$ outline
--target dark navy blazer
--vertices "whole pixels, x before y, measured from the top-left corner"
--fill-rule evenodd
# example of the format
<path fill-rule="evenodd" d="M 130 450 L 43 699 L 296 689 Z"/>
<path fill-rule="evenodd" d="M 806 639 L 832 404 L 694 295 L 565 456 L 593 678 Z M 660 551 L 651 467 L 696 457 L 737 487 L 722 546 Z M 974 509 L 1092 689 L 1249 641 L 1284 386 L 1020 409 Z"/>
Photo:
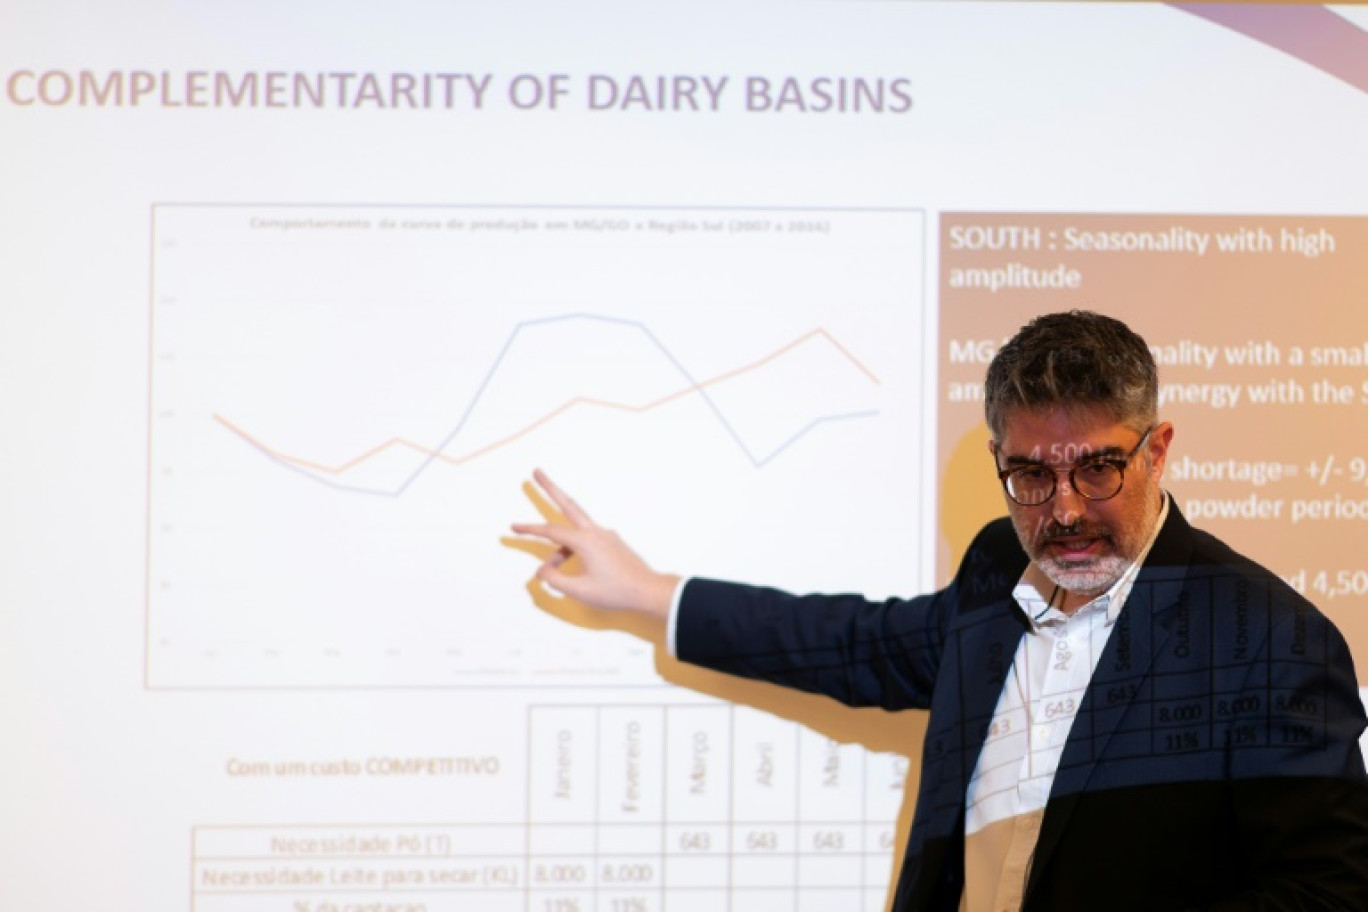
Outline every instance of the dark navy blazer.
<path fill-rule="evenodd" d="M 1368 910 L 1368 786 L 1358 740 L 1366 721 L 1348 648 L 1331 622 L 1276 576 L 1186 522 L 1173 503 L 1102 654 L 1061 757 L 1030 873 L 1023 907 L 1030 910 Z M 819 693 L 853 706 L 930 709 L 915 815 L 894 903 L 895 910 L 957 911 L 962 890 L 965 794 L 1019 640 L 1029 627 L 1011 592 L 1029 563 L 1007 519 L 986 525 L 971 545 L 950 587 L 928 596 L 875 603 L 853 595 L 791 595 L 780 591 L 702 579 L 690 580 L 682 595 L 675 640 L 679 658 L 705 667 Z"/>

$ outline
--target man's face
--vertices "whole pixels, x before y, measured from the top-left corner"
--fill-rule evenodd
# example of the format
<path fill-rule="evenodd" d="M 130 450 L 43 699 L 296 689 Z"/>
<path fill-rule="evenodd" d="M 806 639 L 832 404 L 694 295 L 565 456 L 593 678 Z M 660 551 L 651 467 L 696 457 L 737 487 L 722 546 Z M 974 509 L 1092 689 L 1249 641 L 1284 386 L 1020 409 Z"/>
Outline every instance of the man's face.
<path fill-rule="evenodd" d="M 1107 500 L 1091 500 L 1078 493 L 1068 479 L 1069 468 L 1100 458 L 1122 459 L 1140 444 L 1142 432 L 1116 423 L 1101 409 L 1070 411 L 1058 409 L 1040 412 L 1017 410 L 1008 415 L 1001 441 L 992 446 L 1000 469 L 1040 465 L 1057 471 L 1054 496 L 1040 506 L 1024 506 L 1007 497 L 1007 507 L 1023 548 L 1050 580 L 1069 593 L 1091 598 L 1108 589 L 1138 556 L 1153 529 L 1161 504 L 1160 478 L 1173 429 L 1167 422 L 1154 427 L 1142 449 L 1125 465 L 1121 490 Z"/>

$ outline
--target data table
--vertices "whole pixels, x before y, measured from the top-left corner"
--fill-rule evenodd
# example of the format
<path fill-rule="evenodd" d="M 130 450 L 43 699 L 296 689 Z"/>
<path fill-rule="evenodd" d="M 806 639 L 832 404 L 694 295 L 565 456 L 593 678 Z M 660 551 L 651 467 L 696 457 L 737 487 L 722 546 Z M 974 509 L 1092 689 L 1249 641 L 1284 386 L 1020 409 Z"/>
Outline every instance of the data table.
<path fill-rule="evenodd" d="M 193 912 L 548 912 L 651 912 L 882 909 L 893 870 L 892 853 L 907 771 L 906 759 L 835 741 L 800 725 L 752 709 L 726 705 L 637 705 L 535 705 L 528 710 L 527 797 L 521 820 L 412 824 L 227 825 L 196 827 L 193 836 Z"/>

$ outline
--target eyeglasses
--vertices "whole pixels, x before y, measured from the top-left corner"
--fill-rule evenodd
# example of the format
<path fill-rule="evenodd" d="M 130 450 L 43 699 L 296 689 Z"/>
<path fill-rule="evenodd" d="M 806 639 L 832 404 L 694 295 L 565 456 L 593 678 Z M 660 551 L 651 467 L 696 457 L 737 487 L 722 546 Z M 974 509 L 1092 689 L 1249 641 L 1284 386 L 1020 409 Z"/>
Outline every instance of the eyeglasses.
<path fill-rule="evenodd" d="M 1118 495 L 1124 483 L 1124 471 L 1134 457 L 1144 446 L 1148 438 L 1157 425 L 1153 425 L 1146 431 L 1134 449 L 1124 456 L 1093 458 L 1073 465 L 1067 472 L 1069 487 L 1085 498 L 1094 501 L 1106 500 Z M 1056 494 L 1058 469 L 1042 464 L 1030 464 L 998 471 L 998 477 L 1009 497 L 1018 504 L 1025 506 L 1039 506 L 1049 501 Z"/>

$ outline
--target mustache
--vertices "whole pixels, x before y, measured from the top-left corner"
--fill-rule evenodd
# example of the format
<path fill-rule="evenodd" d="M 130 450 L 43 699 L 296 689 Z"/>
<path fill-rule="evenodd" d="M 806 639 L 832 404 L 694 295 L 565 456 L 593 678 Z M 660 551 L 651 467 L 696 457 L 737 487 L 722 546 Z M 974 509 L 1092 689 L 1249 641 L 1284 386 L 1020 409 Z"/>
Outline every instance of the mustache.
<path fill-rule="evenodd" d="M 1080 521 L 1066 526 L 1051 520 L 1043 524 L 1039 532 L 1041 542 L 1047 544 L 1058 540 L 1082 537 L 1095 538 L 1111 538 L 1111 530 L 1107 526 Z"/>

